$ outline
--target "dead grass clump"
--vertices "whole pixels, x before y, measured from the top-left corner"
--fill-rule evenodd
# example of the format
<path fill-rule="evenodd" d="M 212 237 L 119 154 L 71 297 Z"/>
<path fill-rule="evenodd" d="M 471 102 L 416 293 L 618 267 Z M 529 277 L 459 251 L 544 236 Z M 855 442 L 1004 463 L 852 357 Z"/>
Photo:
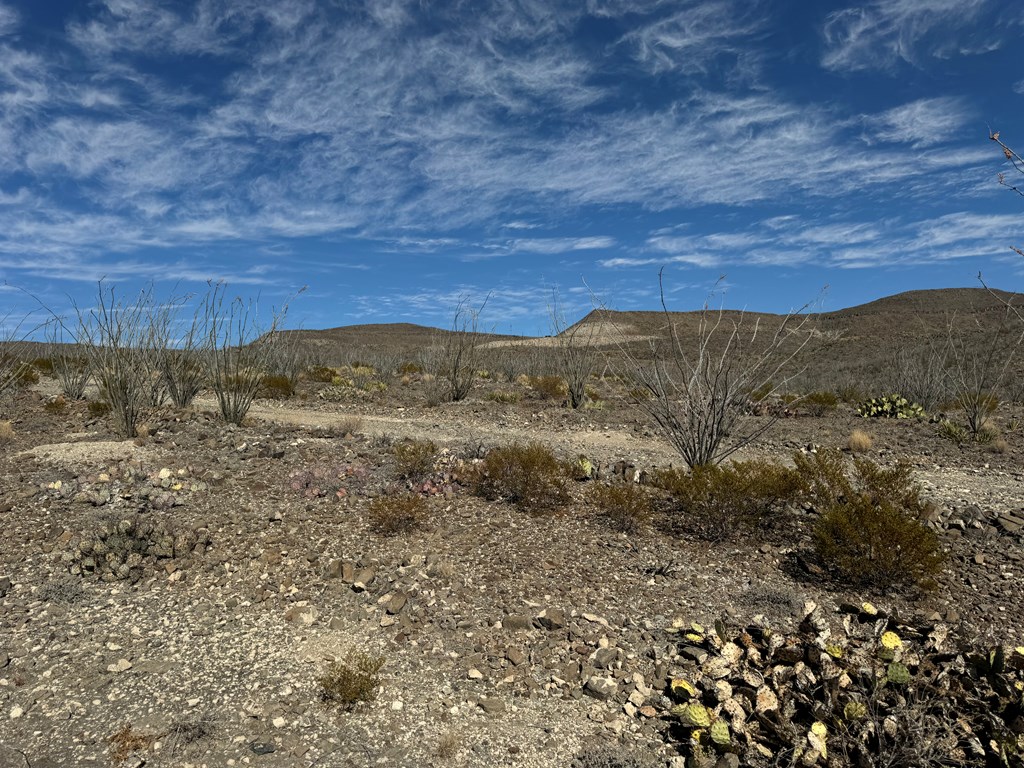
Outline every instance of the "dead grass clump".
<path fill-rule="evenodd" d="M 306 376 L 310 381 L 318 383 L 331 383 L 334 378 L 337 374 L 335 369 L 325 366 L 319 365 L 315 365 L 309 367 L 306 371 Z"/>
<path fill-rule="evenodd" d="M 455 758 L 462 746 L 463 742 L 461 735 L 457 732 L 452 730 L 448 730 L 439 737 L 435 753 L 436 757 L 443 760 L 450 760 Z"/>
<path fill-rule="evenodd" d="M 292 396 L 295 392 L 295 387 L 293 381 L 286 375 L 275 374 L 263 376 L 260 382 L 259 395 L 262 397 L 272 399 L 286 399 Z"/>
<path fill-rule="evenodd" d="M 346 710 L 351 710 L 361 703 L 372 701 L 376 697 L 377 691 L 382 682 L 380 672 L 385 663 L 385 657 L 372 655 L 353 649 L 343 661 L 334 661 L 318 679 L 323 700 Z"/>
<path fill-rule="evenodd" d="M 87 406 L 87 410 L 90 416 L 97 418 L 101 417 L 110 413 L 112 409 L 110 404 L 105 401 L 90 401 Z"/>
<path fill-rule="evenodd" d="M 67 400 L 61 395 L 59 395 L 46 401 L 43 407 L 45 412 L 51 415 L 57 416 L 65 414 L 67 410 Z"/>
<path fill-rule="evenodd" d="M 0 445 L 9 443 L 13 441 L 15 437 L 15 432 L 11 421 L 7 420 L 3 421 L 0 421 Z"/>
<path fill-rule="evenodd" d="M 847 447 L 853 453 L 863 453 L 869 451 L 873 445 L 873 439 L 869 434 L 862 430 L 858 429 L 854 429 L 848 438 Z"/>
<path fill-rule="evenodd" d="M 108 738 L 109 752 L 111 758 L 114 762 L 119 764 L 127 760 L 133 752 L 148 751 L 156 740 L 155 736 L 135 731 L 129 723 Z"/>
<path fill-rule="evenodd" d="M 814 548 L 821 562 L 835 575 L 848 583 L 887 588 L 916 585 L 927 587 L 941 567 L 944 559 L 937 536 L 924 522 L 928 513 L 927 505 L 921 500 L 919 488 L 911 482 L 911 466 L 901 461 L 891 468 L 884 468 L 866 459 L 854 458 L 854 478 L 847 477 L 839 452 L 821 451 L 813 455 L 795 454 L 794 461 L 821 513 L 813 532 Z"/>
<path fill-rule="evenodd" d="M 529 376 L 529 386 L 544 400 L 564 398 L 568 392 L 567 386 L 560 376 L 553 375 Z"/>
<path fill-rule="evenodd" d="M 430 440 L 409 439 L 395 444 L 392 450 L 395 457 L 398 474 L 403 478 L 413 480 L 421 478 L 430 473 L 433 468 L 437 449 L 436 445 Z"/>
<path fill-rule="evenodd" d="M 503 499 L 518 507 L 532 511 L 548 511 L 564 505 L 569 501 L 567 486 L 568 473 L 565 465 L 546 447 L 537 443 L 523 444 L 512 444 L 492 449 L 478 466 L 475 487 L 478 494 L 490 500 Z"/>
<path fill-rule="evenodd" d="M 518 402 L 520 398 L 519 392 L 517 392 L 506 390 L 494 390 L 487 394 L 487 399 L 493 402 L 505 404 L 514 404 Z"/>
<path fill-rule="evenodd" d="M 803 486 L 797 473 L 792 469 L 762 461 L 753 460 L 723 465 L 708 465 L 696 466 L 689 472 L 678 470 L 665 470 L 656 474 L 656 483 L 670 493 L 674 509 L 670 526 L 711 540 L 723 540 L 734 536 L 742 531 L 749 531 L 765 523 L 770 513 L 779 510 L 799 496 Z"/>
<path fill-rule="evenodd" d="M 616 531 L 633 534 L 639 531 L 649 522 L 652 515 L 652 500 L 648 492 L 632 482 L 613 485 L 596 484 L 592 486 L 589 496 L 590 503 L 596 508 L 599 519 Z"/>
<path fill-rule="evenodd" d="M 343 436 L 357 435 L 363 426 L 363 421 L 362 417 L 355 415 L 351 415 L 342 418 L 337 426 L 337 431 Z"/>
<path fill-rule="evenodd" d="M 1006 454 L 1009 450 L 1009 443 L 1003 438 L 997 437 L 989 444 L 988 448 L 992 453 L 1001 454 Z"/>
<path fill-rule="evenodd" d="M 429 516 L 430 510 L 428 502 L 422 496 L 411 494 L 377 497 L 369 503 L 368 514 L 371 525 L 378 532 L 387 536 L 402 534 L 422 527 Z"/>

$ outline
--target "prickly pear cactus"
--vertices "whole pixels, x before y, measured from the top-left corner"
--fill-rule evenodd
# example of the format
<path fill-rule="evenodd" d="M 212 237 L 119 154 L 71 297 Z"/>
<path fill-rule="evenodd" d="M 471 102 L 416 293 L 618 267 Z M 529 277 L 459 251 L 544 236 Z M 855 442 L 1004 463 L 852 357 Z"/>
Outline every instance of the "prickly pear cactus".
<path fill-rule="evenodd" d="M 710 727 L 710 736 L 712 741 L 720 747 L 727 747 L 731 742 L 731 736 L 729 727 L 725 720 L 720 719 L 713 722 Z"/>
<path fill-rule="evenodd" d="M 898 394 L 894 394 L 868 400 L 858 406 L 858 414 L 865 418 L 894 418 L 899 419 L 920 418 L 926 415 L 923 407 Z"/>
<path fill-rule="evenodd" d="M 886 673 L 886 680 L 890 683 L 898 685 L 908 685 L 911 681 L 911 675 L 907 667 L 903 664 L 899 662 L 893 662 L 888 665 Z"/>
<path fill-rule="evenodd" d="M 700 703 L 692 702 L 688 704 L 680 705 L 672 710 L 673 714 L 678 714 L 681 722 L 686 726 L 692 728 L 708 728 L 711 724 L 711 718 L 709 710 Z"/>

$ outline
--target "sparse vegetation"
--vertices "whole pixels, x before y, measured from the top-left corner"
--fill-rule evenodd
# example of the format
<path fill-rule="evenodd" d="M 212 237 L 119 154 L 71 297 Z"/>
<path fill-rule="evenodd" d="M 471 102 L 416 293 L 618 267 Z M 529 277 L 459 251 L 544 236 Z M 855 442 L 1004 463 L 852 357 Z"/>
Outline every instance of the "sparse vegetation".
<path fill-rule="evenodd" d="M 851 433 L 848 439 L 847 446 L 852 453 L 863 453 L 871 450 L 873 443 L 872 437 L 866 432 L 859 429 L 855 429 Z"/>
<path fill-rule="evenodd" d="M 922 418 L 926 415 L 922 406 L 911 401 L 899 394 L 892 394 L 883 397 L 873 398 L 860 404 L 858 408 L 858 414 L 865 418 L 890 418 L 899 419 Z"/>
<path fill-rule="evenodd" d="M 0 423 L 0 445 L 6 445 L 12 442 L 15 438 L 15 433 L 11 420 L 2 420 Z"/>
<path fill-rule="evenodd" d="M 886 469 L 866 459 L 854 458 L 854 478 L 847 477 L 841 454 L 831 451 L 821 451 L 812 455 L 796 453 L 794 460 L 807 489 L 815 500 L 821 515 L 813 533 L 815 549 L 822 563 L 835 574 L 846 581 L 857 585 L 889 588 L 915 585 L 926 586 L 940 569 L 944 559 L 935 533 L 924 524 L 929 509 L 920 498 L 920 490 L 910 479 L 911 467 L 903 462 Z"/>
<path fill-rule="evenodd" d="M 391 536 L 409 532 L 423 526 L 429 517 L 430 509 L 426 499 L 416 494 L 378 496 L 370 502 L 368 509 L 369 520 L 375 531 L 387 536 Z"/>
<path fill-rule="evenodd" d="M 385 664 L 385 658 L 354 649 L 344 659 L 332 663 L 318 679 L 323 700 L 328 703 L 350 711 L 360 704 L 374 700 L 382 681 L 380 673 Z"/>
<path fill-rule="evenodd" d="M 445 384 L 444 398 L 453 402 L 462 401 L 468 396 L 474 384 L 479 366 L 480 354 L 477 346 L 478 342 L 476 337 L 480 329 L 480 317 L 487 303 L 487 299 L 478 307 L 472 307 L 464 297 L 459 303 L 455 310 L 450 331 L 438 337 L 430 354 L 433 364 L 433 371 L 439 380 Z"/>
<path fill-rule="evenodd" d="M 569 499 L 566 485 L 568 476 L 567 467 L 547 447 L 537 443 L 513 444 L 491 449 L 477 468 L 476 491 L 485 498 L 493 500 L 502 499 L 522 509 L 539 512 L 548 511 L 564 505 Z"/>
<path fill-rule="evenodd" d="M 836 410 L 839 403 L 839 398 L 835 393 L 826 391 L 816 391 L 808 394 L 799 399 L 799 404 L 808 415 L 816 417 L 821 417 Z"/>
<path fill-rule="evenodd" d="M 568 392 L 567 386 L 561 377 L 556 375 L 529 376 L 529 385 L 539 396 L 543 400 L 559 400 L 565 398 Z"/>
<path fill-rule="evenodd" d="M 430 440 L 405 440 L 394 445 L 392 451 L 394 455 L 399 476 L 406 479 L 417 480 L 427 475 L 433 468 L 434 460 L 437 453 L 437 446 Z"/>
<path fill-rule="evenodd" d="M 668 525 L 672 529 L 696 534 L 711 540 L 727 539 L 741 532 L 752 530 L 765 523 L 770 514 L 779 512 L 789 503 L 797 499 L 803 486 L 796 472 L 786 467 L 762 461 L 745 461 L 722 465 L 698 465 L 690 471 L 665 470 L 656 474 L 655 483 L 670 493 L 672 504 Z"/>
<path fill-rule="evenodd" d="M 650 522 L 653 510 L 653 502 L 650 493 L 637 484 L 630 482 L 611 484 L 595 483 L 590 490 L 588 501 L 596 510 L 599 519 L 616 531 L 632 534 L 639 532 Z"/>

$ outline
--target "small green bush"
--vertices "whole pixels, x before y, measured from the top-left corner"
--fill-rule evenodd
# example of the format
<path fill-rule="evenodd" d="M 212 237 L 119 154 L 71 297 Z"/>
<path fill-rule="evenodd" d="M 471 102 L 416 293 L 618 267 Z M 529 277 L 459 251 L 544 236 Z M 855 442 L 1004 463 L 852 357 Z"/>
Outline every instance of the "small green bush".
<path fill-rule="evenodd" d="M 422 527 L 429 516 L 429 504 L 422 496 L 411 494 L 404 495 L 382 496 L 371 500 L 368 509 L 368 517 L 373 528 L 383 535 L 390 536 L 408 532 Z"/>
<path fill-rule="evenodd" d="M 437 448 L 435 444 L 428 440 L 421 440 L 409 439 L 395 444 L 392 450 L 396 461 L 396 466 L 399 476 L 407 479 L 414 480 L 421 478 L 429 473 L 433 469 Z"/>
<path fill-rule="evenodd" d="M 519 402 L 520 396 L 518 392 L 506 390 L 494 390 L 487 394 L 486 398 L 493 402 L 508 404 L 513 404 Z"/>
<path fill-rule="evenodd" d="M 477 493 L 490 500 L 503 499 L 519 507 L 533 511 L 545 511 L 557 508 L 567 503 L 569 499 L 567 488 L 568 468 L 546 447 L 537 443 L 523 444 L 513 444 L 492 449 L 477 467 L 474 485 Z"/>
<path fill-rule="evenodd" d="M 930 586 L 944 559 L 936 534 L 925 525 L 927 506 L 920 498 L 920 490 L 911 480 L 911 466 L 901 462 L 890 468 L 884 468 L 865 458 L 854 458 L 854 478 L 847 477 L 841 455 L 834 451 L 820 451 L 813 455 L 796 453 L 794 461 L 821 513 L 813 533 L 814 546 L 821 563 L 845 582 L 860 585 L 890 588 L 909 585 Z"/>
<path fill-rule="evenodd" d="M 628 482 L 613 485 L 595 484 L 590 490 L 589 501 L 596 509 L 600 519 L 614 530 L 626 533 L 636 533 L 649 522 L 652 515 L 652 499 L 648 492 L 635 483 Z"/>
<path fill-rule="evenodd" d="M 361 651 L 351 651 L 344 660 L 332 663 L 318 681 L 322 689 L 321 694 L 324 701 L 350 711 L 360 703 L 372 701 L 376 696 L 381 680 L 380 672 L 385 663 L 384 657 L 374 656 Z"/>
<path fill-rule="evenodd" d="M 858 415 L 867 418 L 894 418 L 898 419 L 921 418 L 926 415 L 922 406 L 898 394 L 893 394 L 878 398 L 872 398 L 862 403 L 858 408 Z"/>
<path fill-rule="evenodd" d="M 836 410 L 839 403 L 839 398 L 835 393 L 827 391 L 816 391 L 808 394 L 801 400 L 799 404 L 809 415 L 817 417 L 823 416 Z"/>
<path fill-rule="evenodd" d="M 664 470 L 656 473 L 655 483 L 670 493 L 674 508 L 672 527 L 677 527 L 711 540 L 722 540 L 733 536 L 741 531 L 748 531 L 764 523 L 769 515 L 799 497 L 804 486 L 796 472 L 788 468 L 762 461 L 753 460 L 726 465 L 707 465 L 694 467 L 690 473 L 680 470 Z"/>
<path fill-rule="evenodd" d="M 543 400 L 554 399 L 560 399 L 566 397 L 568 390 L 566 384 L 560 376 L 552 375 L 545 375 L 541 376 L 533 376 L 529 377 L 529 385 Z"/>

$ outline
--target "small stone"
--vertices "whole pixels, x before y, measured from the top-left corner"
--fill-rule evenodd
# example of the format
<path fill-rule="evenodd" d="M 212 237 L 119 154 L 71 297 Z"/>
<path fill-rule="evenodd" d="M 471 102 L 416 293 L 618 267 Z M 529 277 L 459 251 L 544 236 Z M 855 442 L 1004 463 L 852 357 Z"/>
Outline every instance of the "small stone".
<path fill-rule="evenodd" d="M 115 663 L 107 666 L 107 671 L 114 673 L 122 673 L 132 668 L 132 664 L 129 660 L 122 658 Z"/>
<path fill-rule="evenodd" d="M 287 720 L 282 716 L 278 716 L 271 721 L 275 728 L 283 728 L 287 724 Z"/>
<path fill-rule="evenodd" d="M 18 719 L 22 717 L 24 713 L 24 711 L 22 707 L 15 705 L 10 711 L 10 719 Z"/>
<path fill-rule="evenodd" d="M 715 764 L 715 768 L 739 768 L 740 764 L 740 761 L 738 756 L 732 753 L 726 753 L 719 758 Z"/>
<path fill-rule="evenodd" d="M 0 577 L 0 598 L 6 597 L 10 590 L 12 586 L 12 582 L 9 576 Z"/>
<path fill-rule="evenodd" d="M 484 676 L 479 670 L 475 668 L 468 669 L 467 678 L 475 680 L 481 680 Z"/>
<path fill-rule="evenodd" d="M 527 655 L 520 647 L 512 647 L 506 653 L 506 657 L 509 662 L 515 666 L 519 666 L 523 664 L 527 661 Z"/>
<path fill-rule="evenodd" d="M 398 592 L 389 600 L 386 608 L 387 614 L 396 615 L 400 613 L 406 605 L 408 601 L 407 597 L 404 593 Z"/>
<path fill-rule="evenodd" d="M 400 700 L 396 700 L 391 703 L 391 707 L 392 711 L 401 711 L 404 707 L 404 702 Z"/>
<path fill-rule="evenodd" d="M 588 678 L 584 686 L 584 693 L 594 698 L 601 700 L 606 700 L 614 696 L 618 690 L 618 685 L 615 680 L 609 677 L 601 677 L 593 676 Z"/>
<path fill-rule="evenodd" d="M 477 705 L 487 713 L 493 715 L 500 714 L 505 711 L 505 705 L 503 700 L 499 698 L 480 698 Z"/>
<path fill-rule="evenodd" d="M 566 621 L 564 612 L 559 609 L 546 608 L 537 617 L 538 623 L 545 629 L 552 631 L 561 629 L 565 627 Z"/>
<path fill-rule="evenodd" d="M 529 616 L 521 615 L 507 615 L 502 621 L 502 627 L 507 630 L 518 631 L 528 630 L 533 628 L 533 621 Z"/>
<path fill-rule="evenodd" d="M 374 581 L 376 574 L 374 568 L 363 568 L 355 576 L 352 585 L 353 591 L 360 592 L 366 591 L 369 585 Z"/>

